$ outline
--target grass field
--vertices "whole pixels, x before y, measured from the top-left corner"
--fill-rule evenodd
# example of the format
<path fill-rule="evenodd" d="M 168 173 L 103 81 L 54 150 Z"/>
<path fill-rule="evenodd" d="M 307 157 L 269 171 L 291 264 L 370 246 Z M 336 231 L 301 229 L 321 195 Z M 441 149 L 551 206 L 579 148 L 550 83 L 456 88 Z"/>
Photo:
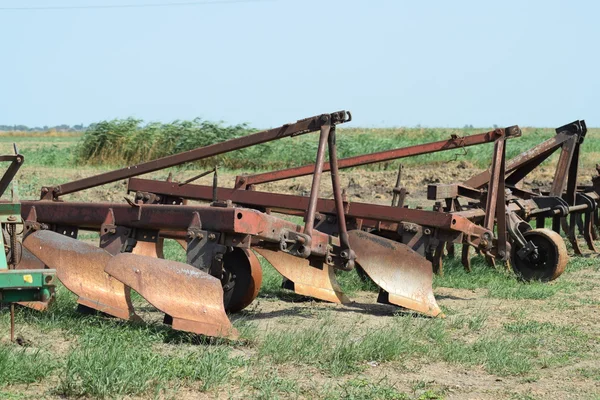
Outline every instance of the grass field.
<path fill-rule="evenodd" d="M 17 332 L 26 342 L 24 347 L 7 343 L 9 320 L 7 309 L 0 312 L 0 399 L 79 398 L 157 398 L 190 399 L 206 398 L 445 399 L 536 399 L 556 398 L 599 399 L 600 385 L 600 266 L 596 255 L 588 254 L 584 257 L 572 257 L 566 271 L 556 282 L 524 284 L 504 269 L 490 269 L 479 257 L 474 260 L 473 273 L 465 273 L 458 260 L 445 259 L 445 275 L 434 277 L 435 295 L 448 318 L 430 319 L 375 303 L 376 293 L 354 273 L 339 273 L 338 280 L 355 303 L 345 307 L 306 299 L 280 288 L 281 277 L 262 259 L 264 278 L 259 298 L 247 309 L 231 318 L 242 335 L 239 341 L 208 339 L 170 330 L 160 323 L 162 317 L 138 296 L 134 302 L 148 323 L 138 324 L 76 313 L 74 296 L 61 287 L 50 312 L 38 313 L 21 307 L 16 314 Z M 8 152 L 15 140 L 26 159 L 18 184 L 22 199 L 36 197 L 42 185 L 63 182 L 107 169 L 107 165 L 76 165 L 77 135 L 39 135 L 0 135 L 0 151 Z M 462 135 L 489 130 L 399 129 L 366 130 L 346 129 L 339 134 L 341 157 L 446 138 L 451 133 Z M 492 151 L 489 145 L 466 152 L 441 153 L 403 162 L 409 169 L 435 173 L 443 163 L 453 168 L 463 161 L 476 168 L 484 168 Z M 384 203 L 393 183 L 395 165 L 385 167 L 350 171 L 343 175 L 344 186 L 352 178 L 363 186 L 362 199 Z M 295 165 L 309 161 L 299 156 L 298 145 L 316 142 L 316 136 L 308 136 L 278 143 L 275 148 L 264 152 L 267 165 Z M 583 176 L 590 175 L 600 149 L 600 130 L 592 129 L 584 143 Z M 511 156 L 553 134 L 551 129 L 526 129 L 522 138 L 508 141 Z M 93 190 L 74 199 L 104 198 L 120 201 L 125 194 L 121 183 L 114 183 L 106 189 Z M 183 251 L 173 242 L 167 241 L 166 258 L 182 260 Z M 270 187 L 279 191 L 297 192 L 308 181 L 299 179 L 298 183 Z M 228 185 L 239 169 L 224 172 L 222 180 Z M 419 171 L 410 183 L 422 187 L 423 172 Z M 178 171 L 182 174 L 193 175 L 194 171 Z"/>

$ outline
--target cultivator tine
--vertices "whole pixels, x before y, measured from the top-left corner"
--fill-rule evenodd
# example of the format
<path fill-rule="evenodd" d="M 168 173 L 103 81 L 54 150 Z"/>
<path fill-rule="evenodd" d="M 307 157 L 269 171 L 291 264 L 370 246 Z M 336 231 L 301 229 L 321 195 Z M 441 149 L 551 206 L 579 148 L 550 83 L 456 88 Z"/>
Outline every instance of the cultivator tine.
<path fill-rule="evenodd" d="M 321 263 L 317 266 L 312 266 L 309 260 L 293 256 L 283 252 L 270 250 L 263 248 L 254 247 L 253 249 L 262 256 L 282 275 L 288 280 L 288 288 L 293 290 L 298 294 L 313 297 L 318 299 L 335 303 L 349 303 L 350 301 L 339 286 L 337 282 L 333 268 L 325 264 Z"/>
<path fill-rule="evenodd" d="M 598 252 L 594 244 L 593 239 L 594 233 L 593 224 L 593 220 L 592 212 L 586 212 L 584 218 L 583 231 L 583 235 L 587 245 L 590 250 L 597 253 Z"/>
<path fill-rule="evenodd" d="M 41 230 L 33 233 L 26 237 L 23 245 L 45 264 L 56 271 L 57 276 L 64 286 L 78 296 L 78 303 L 86 307 L 126 320 L 139 318 L 134 312 L 130 297 L 130 290 L 121 282 L 105 273 L 104 269 L 113 257 L 109 253 L 102 249 L 75 239 L 47 230 Z"/>
<path fill-rule="evenodd" d="M 164 258 L 163 248 L 164 244 L 164 238 L 157 238 L 157 242 L 150 242 L 138 241 L 132 251 L 132 254 L 145 256 L 157 258 Z"/>
<path fill-rule="evenodd" d="M 36 257 L 29 251 L 25 248 L 22 248 L 21 257 L 18 264 L 15 267 L 15 269 L 26 269 L 33 270 L 46 269 L 46 265 L 42 261 Z M 39 311 L 45 311 L 48 307 L 50 303 L 55 299 L 53 295 L 48 301 L 40 301 L 22 302 L 18 302 L 19 305 Z"/>
<path fill-rule="evenodd" d="M 463 244 L 462 246 L 461 257 L 461 261 L 464 268 L 467 272 L 471 272 L 471 265 L 470 250 L 471 246 L 467 244 Z"/>
<path fill-rule="evenodd" d="M 124 283 L 136 291 L 155 307 L 172 318 L 171 323 L 174 329 L 210 336 L 225 337 L 233 339 L 238 337 L 238 332 L 231 324 L 225 312 L 223 301 L 223 291 L 220 280 L 198 269 L 183 263 L 167 260 L 125 253 L 121 253 L 113 257 L 105 269 L 106 273 Z"/>
<path fill-rule="evenodd" d="M 357 262 L 375 283 L 387 293 L 387 302 L 432 316 L 441 316 L 442 312 L 435 299 L 432 288 L 433 273 L 431 264 L 416 252 L 406 245 L 362 231 L 354 230 L 349 232 L 350 244 L 357 256 Z"/>

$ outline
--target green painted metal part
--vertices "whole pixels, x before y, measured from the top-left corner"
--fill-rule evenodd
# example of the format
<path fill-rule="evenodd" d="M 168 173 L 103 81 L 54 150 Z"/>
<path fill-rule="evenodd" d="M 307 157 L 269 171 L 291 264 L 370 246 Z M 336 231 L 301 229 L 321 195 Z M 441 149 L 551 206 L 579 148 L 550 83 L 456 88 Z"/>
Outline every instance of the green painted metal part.
<path fill-rule="evenodd" d="M 41 269 L 23 270 L 9 269 L 6 257 L 0 254 L 0 303 L 26 302 L 33 301 L 48 301 L 53 293 L 55 285 L 55 270 L 49 269 Z M 5 228 L 7 224 L 18 224 L 22 223 L 20 208 L 20 203 L 0 203 L 0 227 Z M 4 236 L 0 231 L 0 248 L 4 249 Z"/>

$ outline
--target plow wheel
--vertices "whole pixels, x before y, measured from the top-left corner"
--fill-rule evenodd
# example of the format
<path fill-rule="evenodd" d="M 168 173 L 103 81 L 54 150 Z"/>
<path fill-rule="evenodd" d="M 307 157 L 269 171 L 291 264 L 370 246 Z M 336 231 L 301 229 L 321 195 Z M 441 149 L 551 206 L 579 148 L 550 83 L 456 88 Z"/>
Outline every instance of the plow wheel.
<path fill-rule="evenodd" d="M 546 282 L 556 279 L 564 272 L 568 259 L 567 249 L 561 236 L 552 230 L 543 228 L 528 231 L 523 234 L 526 241 L 531 241 L 537 248 L 537 254 L 533 253 L 523 259 L 516 254 L 518 250 L 517 246 L 512 246 L 511 257 L 511 263 L 516 274 L 523 279 L 527 281 L 532 281 L 537 280 Z"/>
<path fill-rule="evenodd" d="M 104 272 L 104 268 L 112 259 L 111 254 L 102 249 L 69 237 L 51 231 L 43 230 L 31 234 L 24 240 L 24 246 L 43 263 L 49 267 L 56 270 L 56 275 L 66 288 L 76 294 L 80 305 L 123 319 L 140 319 L 135 313 L 131 301 L 129 288 L 121 282 Z"/>
<path fill-rule="evenodd" d="M 283 252 L 260 248 L 255 247 L 254 250 L 266 259 L 280 274 L 284 276 L 293 287 L 295 293 L 335 303 L 349 303 L 350 301 L 344 293 L 337 282 L 333 268 L 325 264 L 321 264 L 317 266 L 312 266 L 309 260 L 293 256 Z"/>
<path fill-rule="evenodd" d="M 236 312 L 240 311 L 249 305 L 258 295 L 262 282 L 262 269 L 259 261 L 255 254 L 248 249 L 239 248 L 235 248 L 232 252 L 226 253 L 223 260 L 224 275 L 222 279 L 224 304 L 226 312 Z"/>
<path fill-rule="evenodd" d="M 350 245 L 357 256 L 357 262 L 367 274 L 384 292 L 378 301 L 394 304 L 432 316 L 443 315 L 435 299 L 432 288 L 433 273 L 431 263 L 421 256 L 407 245 L 400 243 L 362 231 L 354 230 L 349 232 Z"/>

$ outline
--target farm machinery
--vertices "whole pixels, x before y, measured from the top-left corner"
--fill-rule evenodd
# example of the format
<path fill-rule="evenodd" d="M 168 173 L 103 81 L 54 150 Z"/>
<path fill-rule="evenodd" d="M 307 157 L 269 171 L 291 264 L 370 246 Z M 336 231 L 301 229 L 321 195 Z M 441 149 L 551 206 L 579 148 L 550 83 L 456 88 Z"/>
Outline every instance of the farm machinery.
<path fill-rule="evenodd" d="M 484 255 L 491 265 L 498 260 L 512 264 L 514 271 L 524 280 L 554 280 L 563 272 L 568 258 L 564 242 L 558 232 L 565 231 L 571 243 L 576 243 L 576 227 L 581 232 L 592 250 L 597 221 L 597 193 L 593 187 L 577 187 L 577 167 L 580 147 L 586 132 L 585 122 L 577 121 L 557 129 L 557 135 L 507 162 L 505 141 L 522 135 L 518 126 L 467 136 L 342 159 L 337 159 L 336 126 L 352 120 L 349 112 L 342 111 L 311 117 L 273 129 L 56 186 L 42 188 L 40 200 L 21 202 L 21 212 L 24 222 L 24 243 L 32 264 L 52 267 L 63 285 L 78 296 L 79 308 L 130 320 L 139 320 L 131 300 L 131 288 L 166 315 L 164 321 L 176 329 L 212 336 L 236 337 L 237 333 L 225 313 L 243 310 L 258 296 L 263 273 L 256 253 L 262 256 L 284 277 L 283 286 L 305 296 L 336 303 L 350 302 L 336 281 L 336 272 L 356 269 L 380 288 L 377 302 L 392 304 L 432 316 L 443 316 L 432 291 L 433 272 L 442 273 L 443 253 L 454 254 L 455 244 L 462 245 L 462 263 L 470 269 L 470 248 Z M 483 144 L 494 143 L 490 169 L 461 183 L 428 185 L 427 196 L 436 203 L 432 211 L 405 206 L 406 190 L 396 181 L 392 206 L 348 201 L 340 185 L 339 169 Z M 219 187 L 216 169 L 183 182 L 141 179 L 137 176 L 271 141 L 316 131 L 320 132 L 315 164 L 283 170 L 237 177 L 234 188 Z M 136 197 L 124 203 L 62 201 L 62 196 L 128 178 L 128 191 Z M 522 189 L 520 182 L 559 148 L 560 154 L 551 191 L 544 193 Z M 256 190 L 259 184 L 310 175 L 313 182 L 308 196 L 274 193 Z M 163 239 L 177 239 L 186 250 L 186 264 L 162 259 Z M 333 199 L 319 198 L 322 174 L 329 170 Z M 80 230 L 100 232 L 99 247 L 76 239 Z M 213 185 L 198 185 L 192 181 L 213 172 Z M 303 216 L 303 225 L 291 222 L 283 216 Z M 544 228 L 546 218 L 552 219 L 552 230 Z"/>
<path fill-rule="evenodd" d="M 30 268 L 31 264 L 21 263 L 23 256 L 22 245 L 19 240 L 17 227 L 22 225 L 21 208 L 13 191 L 11 202 L 0 202 L 0 224 L 1 228 L 0 243 L 4 249 L 4 256 L 0 258 L 0 304 L 10 305 L 10 339 L 14 342 L 14 305 L 17 303 L 35 308 L 37 304 L 46 304 L 50 299 L 53 293 L 55 285 L 55 270 L 45 269 L 43 265 L 37 264 L 38 268 Z M 5 193 L 23 163 L 24 159 L 15 146 L 15 154 L 0 156 L 0 161 L 11 163 L 0 180 L 0 197 Z"/>

